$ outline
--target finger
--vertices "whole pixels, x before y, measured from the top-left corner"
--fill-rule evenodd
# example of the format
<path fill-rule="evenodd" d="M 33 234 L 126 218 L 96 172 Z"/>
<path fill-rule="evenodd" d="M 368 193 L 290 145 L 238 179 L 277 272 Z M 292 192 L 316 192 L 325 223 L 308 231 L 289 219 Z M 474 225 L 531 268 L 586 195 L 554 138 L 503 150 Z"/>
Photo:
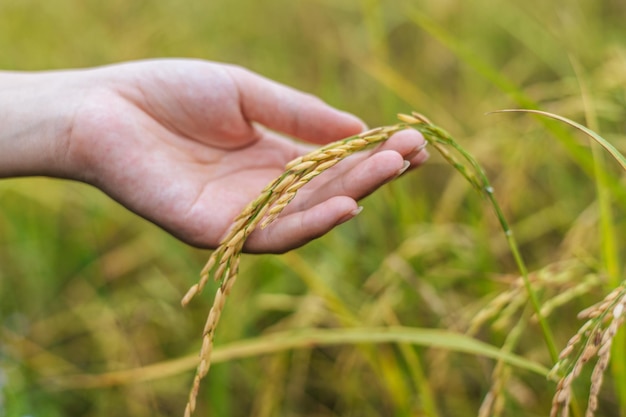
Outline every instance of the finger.
<path fill-rule="evenodd" d="M 427 143 L 422 135 L 417 131 L 412 129 L 408 129 L 395 134 L 376 148 L 370 151 L 357 153 L 326 172 L 318 181 L 334 181 L 338 178 L 344 175 L 356 166 L 372 156 L 372 155 L 386 151 L 392 151 L 397 152 L 401 156 L 403 160 L 407 160 L 412 165 L 409 168 L 424 162 L 428 157 L 428 153 L 422 153 Z M 374 167 L 375 169 L 380 168 L 385 168 L 384 164 L 379 167 Z"/>
<path fill-rule="evenodd" d="M 332 175 L 331 171 L 322 174 L 301 190 L 292 203 L 287 208 L 286 212 L 302 210 L 320 203 L 334 196 L 345 196 L 355 200 L 362 199 L 384 184 L 395 178 L 408 168 L 408 163 L 395 151 L 388 150 L 379 152 L 360 162 L 349 170 L 338 176 Z"/>
<path fill-rule="evenodd" d="M 245 245 L 245 251 L 255 253 L 282 253 L 300 246 L 325 234 L 336 226 L 356 216 L 361 211 L 355 200 L 347 197 L 334 197 L 303 211 L 290 214 L 279 218 L 265 229 L 257 229 L 250 236 Z"/>
<path fill-rule="evenodd" d="M 430 155 L 427 149 L 425 149 L 425 143 L 424 148 L 423 148 L 413 156 L 408 159 L 408 160 L 410 164 L 409 169 L 406 171 L 409 171 L 416 168 L 420 166 L 427 161 L 430 157 Z"/>
<path fill-rule="evenodd" d="M 233 66 L 228 68 L 230 73 L 238 88 L 241 107 L 244 117 L 251 121 L 258 122 L 267 127 L 309 142 L 321 144 L 351 136 L 361 132 L 365 127 L 364 123 L 354 115 L 338 110 L 326 104 L 317 97 L 301 92 L 273 81 L 242 68 Z"/>
<path fill-rule="evenodd" d="M 399 153 L 406 160 L 410 160 L 418 154 L 426 146 L 426 142 L 422 134 L 416 130 L 412 129 L 407 129 L 396 133 L 378 147 L 372 153 L 388 150 L 393 150 Z"/>
<path fill-rule="evenodd" d="M 314 205 L 333 196 L 342 195 L 358 200 L 370 194 L 384 184 L 392 180 L 407 170 L 420 165 L 428 158 L 428 154 L 424 149 L 426 142 L 421 134 L 414 130 L 407 130 L 396 134 L 371 153 L 362 153 L 349 158 L 313 180 L 294 201 L 290 210 L 301 210 L 305 207 Z"/>

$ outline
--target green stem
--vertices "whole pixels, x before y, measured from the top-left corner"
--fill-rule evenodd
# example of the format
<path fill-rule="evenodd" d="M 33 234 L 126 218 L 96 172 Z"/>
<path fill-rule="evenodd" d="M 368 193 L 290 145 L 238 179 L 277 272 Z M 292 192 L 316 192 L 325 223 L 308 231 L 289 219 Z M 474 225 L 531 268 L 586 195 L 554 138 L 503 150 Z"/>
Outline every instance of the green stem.
<path fill-rule="evenodd" d="M 514 236 L 497 201 L 494 196 L 493 189 L 483 169 L 473 157 L 463 148 L 444 130 L 436 126 L 424 123 L 414 125 L 437 150 L 476 188 L 489 199 L 504 232 L 509 246 L 521 275 L 529 298 L 540 326 L 553 363 L 558 360 L 558 353 L 552 332 L 546 320 L 541 313 L 539 300 L 536 293 L 533 289 L 528 276 L 528 271 Z M 463 165 L 458 163 L 440 144 L 449 145 L 459 153 L 471 166 L 475 170 L 475 175 L 469 174 Z"/>

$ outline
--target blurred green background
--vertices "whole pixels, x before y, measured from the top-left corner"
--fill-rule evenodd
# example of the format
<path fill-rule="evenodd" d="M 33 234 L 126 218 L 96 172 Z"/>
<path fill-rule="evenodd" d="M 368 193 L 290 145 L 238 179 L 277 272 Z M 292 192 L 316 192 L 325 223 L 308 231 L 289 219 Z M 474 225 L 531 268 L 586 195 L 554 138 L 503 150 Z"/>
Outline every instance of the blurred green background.
<path fill-rule="evenodd" d="M 587 139 L 563 126 L 522 115 L 484 115 L 491 110 L 535 106 L 588 124 L 621 149 L 626 150 L 626 3 L 620 0 L 528 1 L 482 0 L 415 0 L 191 1 L 0 0 L 0 69 L 43 70 L 93 66 L 152 57 L 192 57 L 238 64 L 286 84 L 314 94 L 375 126 L 396 123 L 396 112 L 419 111 L 450 132 L 485 167 L 520 245 L 560 349 L 581 325 L 577 312 L 600 299 L 623 278 L 626 197 L 618 165 L 591 149 Z M 81 184 L 42 178 L 0 180 L 0 416 L 181 416 L 193 375 L 193 365 L 214 286 L 185 310 L 178 300 L 195 280 L 209 253 L 189 247 L 125 210 L 96 190 Z M 497 348 L 511 340 L 511 351 L 531 362 L 549 368 L 553 364 L 516 278 L 518 273 L 491 208 L 433 151 L 427 166 L 391 184 L 365 200 L 362 215 L 306 247 L 281 256 L 247 256 L 217 332 L 216 347 L 228 353 L 232 342 L 261 340 L 270 334 L 315 334 L 316 329 L 380 328 L 402 325 L 402 329 L 436 328 L 446 333 L 465 333 Z M 201 388 L 197 416 L 475 416 L 494 383 L 498 406 L 482 415 L 547 416 L 555 386 L 543 376 L 513 366 L 502 370 L 486 355 L 461 353 L 462 345 L 442 350 L 443 335 L 425 344 L 388 344 L 352 343 L 284 349 L 274 342 L 274 353 L 262 354 L 254 345 L 248 358 L 216 362 Z M 626 365 L 618 354 L 606 377 L 598 415 L 626 416 Z M 500 293 L 516 295 L 484 323 L 472 323 Z M 576 386 L 575 416 L 585 406 L 588 374 Z M 617 352 L 625 347 L 621 334 L 614 344 Z"/>

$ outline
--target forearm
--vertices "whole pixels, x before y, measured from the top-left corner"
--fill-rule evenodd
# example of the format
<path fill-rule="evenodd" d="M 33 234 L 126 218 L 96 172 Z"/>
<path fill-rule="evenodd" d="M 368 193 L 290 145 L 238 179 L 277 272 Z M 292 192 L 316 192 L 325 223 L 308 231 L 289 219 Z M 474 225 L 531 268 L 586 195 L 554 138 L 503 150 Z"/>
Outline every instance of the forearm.
<path fill-rule="evenodd" d="M 78 98 L 68 84 L 72 84 L 71 73 L 57 72 L 24 73 L 20 72 L 0 72 L 0 178 L 37 175 L 56 176 L 64 177 L 69 176 L 67 153 L 73 118 Z"/>

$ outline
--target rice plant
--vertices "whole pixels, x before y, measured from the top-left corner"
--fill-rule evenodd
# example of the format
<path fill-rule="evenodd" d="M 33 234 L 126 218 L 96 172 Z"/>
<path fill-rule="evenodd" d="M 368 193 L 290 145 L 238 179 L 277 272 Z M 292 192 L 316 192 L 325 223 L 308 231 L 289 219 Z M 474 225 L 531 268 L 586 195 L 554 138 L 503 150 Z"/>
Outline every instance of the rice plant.
<path fill-rule="evenodd" d="M 456 0 L 441 2 L 393 0 L 274 2 L 242 0 L 132 2 L 83 0 L 54 0 L 47 2 L 2 2 L 0 17 L 1 68 L 18 70 L 84 67 L 147 57 L 186 56 L 237 64 L 320 97 L 335 106 L 354 113 L 373 126 L 386 125 L 400 109 L 418 108 L 455 138 L 489 176 L 487 186 L 471 163 L 450 144 L 433 137 L 429 147 L 440 147 L 468 177 L 459 174 L 439 152 L 415 174 L 398 179 L 365 200 L 359 217 L 303 248 L 278 256 L 242 256 L 236 290 L 221 299 L 229 304 L 218 317 L 210 372 L 202 382 L 195 415 L 261 416 L 292 415 L 301 417 L 364 416 L 490 417 L 565 414 L 625 415 L 626 406 L 625 332 L 618 330 L 623 272 L 626 196 L 620 162 L 613 163 L 612 151 L 589 143 L 574 130 L 537 114 L 532 117 L 483 116 L 496 108 L 544 109 L 581 121 L 623 153 L 626 73 L 623 2 L 584 0 L 575 2 Z M 180 243 L 87 186 L 43 179 L 0 181 L 0 415 L 170 416 L 184 409 L 199 361 L 202 331 L 213 299 L 200 297 L 181 310 L 179 301 L 209 254 Z M 489 197 L 492 189 L 528 271 L 525 280 Z M 548 345 L 540 317 L 552 333 L 558 357 Z M 213 293 L 219 285 L 208 280 L 205 290 Z M 581 322 L 576 314 L 590 306 Z M 539 314 L 530 297 L 536 294 Z"/>
<path fill-rule="evenodd" d="M 227 298 L 238 276 L 240 259 L 245 240 L 259 225 L 262 229 L 272 223 L 295 196 L 298 190 L 312 179 L 350 155 L 384 141 L 398 131 L 409 128 L 417 129 L 431 146 L 480 193 L 488 199 L 497 217 L 518 267 L 525 292 L 525 297 L 516 297 L 516 291 L 506 292 L 492 301 L 492 307 L 483 310 L 473 319 L 472 330 L 478 327 L 489 317 L 497 314 L 506 306 L 517 305 L 520 309 L 526 300 L 530 300 L 536 320 L 540 323 L 545 341 L 553 360 L 557 362 L 557 352 L 552 332 L 544 317 L 544 311 L 553 308 L 546 304 L 542 307 L 531 282 L 527 268 L 520 253 L 517 243 L 494 194 L 494 190 L 480 164 L 445 131 L 420 114 L 413 111 L 412 115 L 399 114 L 400 124 L 376 128 L 330 144 L 292 161 L 286 165 L 285 172 L 269 184 L 254 201 L 250 203 L 234 221 L 229 233 L 213 253 L 201 273 L 200 281 L 192 286 L 182 300 L 183 307 L 206 286 L 211 274 L 219 285 L 202 334 L 202 345 L 200 357 L 184 417 L 190 417 L 195 409 L 200 383 L 209 371 L 215 332 Z M 626 290 L 623 285 L 613 291 L 603 302 L 581 313 L 579 317 L 590 319 L 568 343 L 553 371 L 555 373 L 564 366 L 577 345 L 583 346 L 576 360 L 569 364 L 566 375 L 560 379 L 550 415 L 556 417 L 560 409 L 563 417 L 568 417 L 571 385 L 574 379 L 580 375 L 583 366 L 595 354 L 599 358 L 594 370 L 586 417 L 592 417 L 597 407 L 597 399 L 604 373 L 609 361 L 611 344 L 623 319 L 623 311 L 626 305 Z M 581 125 L 560 116 L 545 112 L 529 110 L 504 110 L 509 111 L 524 111 L 558 119 L 583 131 L 603 146 L 626 170 L 626 160 L 616 148 L 594 132 Z M 501 412 L 499 376 L 505 365 L 500 361 L 494 371 L 492 389 L 481 409 L 480 415 Z M 512 333 L 509 339 L 513 344 L 521 335 L 523 320 Z M 578 287 L 551 304 L 562 303 L 581 291 Z M 510 304 L 516 298 L 522 303 Z"/>
<path fill-rule="evenodd" d="M 195 409 L 200 383 L 209 371 L 214 334 L 227 297 L 231 291 L 238 274 L 241 254 L 246 239 L 259 224 L 262 229 L 272 223 L 295 196 L 298 190 L 312 179 L 350 155 L 386 140 L 395 133 L 406 128 L 414 128 L 421 132 L 429 143 L 478 191 L 488 198 L 494 209 L 519 268 L 527 291 L 543 330 L 548 347 L 556 354 L 552 334 L 543 318 L 537 298 L 530 284 L 526 267 L 522 259 L 511 230 L 494 196 L 494 191 L 480 165 L 444 130 L 434 125 L 424 116 L 414 112 L 410 115 L 401 114 L 398 116 L 402 123 L 390 126 L 376 128 L 348 138 L 332 143 L 288 163 L 283 174 L 269 184 L 254 201 L 250 203 L 234 221 L 229 233 L 213 253 L 202 271 L 199 283 L 192 286 L 182 300 L 183 307 L 205 287 L 211 273 L 219 285 L 202 334 L 203 339 L 199 363 L 184 415 L 189 417 Z M 463 158 L 465 163 L 461 162 L 454 157 L 450 150 L 455 151 Z"/>
<path fill-rule="evenodd" d="M 227 298 L 238 275 L 241 252 L 246 239 L 259 224 L 261 228 L 266 227 L 279 216 L 282 211 L 296 195 L 297 191 L 318 175 L 352 154 L 384 141 L 397 132 L 406 128 L 406 123 L 393 126 L 376 128 L 330 144 L 292 161 L 286 165 L 284 173 L 268 185 L 255 200 L 250 203 L 234 221 L 229 233 L 213 253 L 202 271 L 199 283 L 192 286 L 182 300 L 183 306 L 188 304 L 191 299 L 203 289 L 209 279 L 209 275 L 214 268 L 213 278 L 221 283 L 217 291 L 205 325 L 200 360 L 184 416 L 190 416 L 194 410 L 200 382 L 208 373 L 215 329 Z"/>

